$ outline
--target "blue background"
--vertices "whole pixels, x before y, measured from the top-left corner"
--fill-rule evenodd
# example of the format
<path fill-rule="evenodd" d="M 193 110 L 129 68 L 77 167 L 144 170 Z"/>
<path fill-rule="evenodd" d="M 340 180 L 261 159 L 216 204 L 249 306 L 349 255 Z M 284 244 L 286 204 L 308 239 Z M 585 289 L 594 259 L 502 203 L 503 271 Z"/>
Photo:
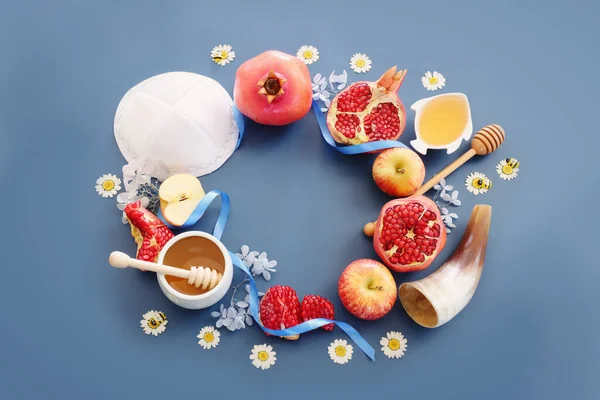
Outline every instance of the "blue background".
<path fill-rule="evenodd" d="M 598 174 L 593 163 L 598 147 L 598 6 L 591 1 L 424 1 L 267 2 L 131 1 L 20 1 L 2 3 L 0 15 L 0 181 L 3 216 L 3 259 L 0 383 L 4 399 L 45 398 L 67 399 L 184 398 L 191 396 L 300 398 L 305 397 L 491 399 L 596 399 L 600 397 L 599 317 L 598 313 L 600 268 L 596 257 Z M 433 93 L 424 90 L 419 79 L 427 70 L 443 72 L 448 82 L 441 92 L 462 91 L 470 98 L 475 130 L 494 122 L 506 128 L 507 141 L 495 154 L 470 161 L 447 179 L 460 190 L 459 227 L 449 235 L 447 247 L 431 267 L 420 273 L 395 275 L 397 284 L 425 276 L 440 266 L 454 251 L 475 203 L 492 204 L 493 218 L 484 276 L 470 305 L 450 323 L 434 331 L 421 328 L 406 315 L 399 303 L 381 321 L 361 322 L 342 309 L 335 287 L 340 273 L 354 259 L 377 256 L 361 230 L 389 198 L 377 189 L 371 177 L 372 155 L 345 156 L 328 147 L 320 137 L 313 114 L 286 128 L 266 128 L 249 122 L 242 146 L 222 168 L 201 180 L 206 190 L 218 189 L 231 195 L 233 210 L 222 241 L 234 252 L 244 243 L 280 262 L 271 284 L 291 284 L 301 296 L 312 293 L 328 296 L 335 304 L 338 318 L 355 326 L 377 350 L 377 362 L 371 362 L 357 349 L 349 365 L 332 364 L 325 349 L 341 332 L 311 332 L 295 342 L 266 337 L 256 326 L 237 332 L 222 331 L 220 347 L 204 352 L 195 336 L 201 327 L 215 322 L 207 310 L 196 313 L 175 307 L 160 292 L 154 274 L 112 269 L 106 259 L 113 249 L 133 254 L 136 248 L 114 199 L 103 199 L 94 192 L 95 179 L 106 172 L 120 175 L 124 161 L 113 138 L 113 116 L 119 100 L 130 87 L 155 74 L 181 69 L 214 77 L 232 94 L 236 66 L 266 49 L 278 49 L 293 54 L 304 43 L 318 46 L 322 59 L 309 67 L 312 74 L 348 71 L 350 80 L 374 79 L 394 64 L 409 71 L 399 94 L 406 106 Z M 408 353 L 399 360 L 388 359 L 379 351 L 378 339 L 390 330 L 401 330 L 408 339 Z M 277 352 L 277 364 L 267 372 L 253 368 L 248 357 L 252 345 L 270 342 Z M 138 323 L 143 313 L 151 309 L 164 311 L 170 320 L 165 333 L 157 337 L 144 335 Z M 490 193 L 476 197 L 466 191 L 462 181 L 470 171 L 481 171 L 493 179 Z M 430 177 L 470 147 L 465 142 L 457 153 L 432 152 L 424 158 Z M 508 156 L 522 161 L 518 179 L 504 182 L 495 174 L 495 163 Z M 238 55 L 233 63 L 221 68 L 210 61 L 210 50 L 216 44 L 231 44 Z M 369 54 L 374 66 L 367 75 L 355 75 L 347 62 L 356 51 Z M 213 207 L 199 228 L 211 229 L 218 208 Z M 414 137 L 410 110 L 404 143 Z"/>

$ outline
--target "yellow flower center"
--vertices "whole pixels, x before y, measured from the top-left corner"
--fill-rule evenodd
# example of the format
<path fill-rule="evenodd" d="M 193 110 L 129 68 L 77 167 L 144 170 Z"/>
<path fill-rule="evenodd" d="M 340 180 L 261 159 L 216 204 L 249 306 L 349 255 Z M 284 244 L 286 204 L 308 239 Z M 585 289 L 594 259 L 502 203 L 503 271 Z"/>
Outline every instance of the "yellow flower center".
<path fill-rule="evenodd" d="M 503 166 L 502 171 L 505 174 L 510 174 L 514 171 L 513 170 L 512 166 L 508 165 L 509 164 Z"/>
<path fill-rule="evenodd" d="M 360 68 L 364 67 L 366 65 L 366 61 L 363 59 L 358 59 L 355 63 L 356 66 Z"/>
<path fill-rule="evenodd" d="M 208 343 L 212 343 L 214 340 L 214 334 L 211 332 L 207 332 L 203 335 L 203 339 Z"/>
<path fill-rule="evenodd" d="M 107 180 L 102 183 L 102 188 L 107 191 L 113 190 L 115 186 L 115 183 L 111 180 Z"/>
<path fill-rule="evenodd" d="M 391 350 L 395 351 L 399 349 L 400 347 L 400 341 L 394 338 L 389 341 L 388 346 Z"/>
<path fill-rule="evenodd" d="M 148 320 L 148 326 L 153 329 L 155 329 L 159 327 L 161 323 L 162 322 L 158 321 L 155 317 L 153 317 Z"/>
<path fill-rule="evenodd" d="M 265 351 L 259 351 L 258 356 L 257 356 L 259 360 L 263 362 L 267 360 L 268 360 L 269 356 L 267 352 Z"/>
<path fill-rule="evenodd" d="M 335 348 L 335 354 L 339 357 L 343 357 L 346 355 L 346 351 L 347 351 L 345 347 L 340 345 Z"/>
<path fill-rule="evenodd" d="M 438 83 L 438 81 L 439 81 L 437 77 L 433 77 L 429 78 L 429 83 L 433 85 Z"/>
<path fill-rule="evenodd" d="M 313 52 L 309 50 L 305 50 L 302 54 L 303 58 L 308 59 L 312 59 L 313 55 Z"/>
<path fill-rule="evenodd" d="M 221 53 L 221 57 L 225 59 L 228 58 L 228 52 L 226 50 L 222 50 Z"/>

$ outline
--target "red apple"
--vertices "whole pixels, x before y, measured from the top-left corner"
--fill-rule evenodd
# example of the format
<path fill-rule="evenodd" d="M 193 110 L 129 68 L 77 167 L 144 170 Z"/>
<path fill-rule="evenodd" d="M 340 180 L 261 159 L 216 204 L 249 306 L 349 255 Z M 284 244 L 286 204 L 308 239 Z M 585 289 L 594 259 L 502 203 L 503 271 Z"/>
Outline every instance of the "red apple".
<path fill-rule="evenodd" d="M 385 193 L 391 196 L 398 197 L 406 197 L 415 193 L 422 186 L 425 176 L 425 167 L 423 162 L 417 153 L 407 148 L 392 148 L 385 150 L 378 155 L 373 164 L 372 170 L 373 178 L 377 186 Z"/>
<path fill-rule="evenodd" d="M 360 259 L 349 264 L 343 272 L 338 283 L 338 292 L 342 303 L 345 308 L 356 317 L 366 320 L 375 320 L 380 318 L 387 314 L 392 308 L 396 301 L 397 290 L 395 281 L 390 271 L 381 263 L 377 261 L 369 259 Z"/>

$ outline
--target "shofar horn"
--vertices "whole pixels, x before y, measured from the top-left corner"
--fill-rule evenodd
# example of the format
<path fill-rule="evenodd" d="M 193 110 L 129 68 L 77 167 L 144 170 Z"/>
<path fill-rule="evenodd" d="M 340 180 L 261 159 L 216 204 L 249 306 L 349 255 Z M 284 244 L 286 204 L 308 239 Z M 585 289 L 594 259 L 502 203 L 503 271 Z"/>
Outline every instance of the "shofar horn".
<path fill-rule="evenodd" d="M 399 297 L 402 305 L 411 318 L 420 325 L 427 328 L 436 328 L 446 323 L 456 316 L 469 302 L 473 296 L 480 280 L 484 263 L 491 219 L 491 205 L 476 205 L 473 209 L 468 224 L 458 247 L 450 259 L 437 270 L 430 275 L 420 280 L 401 284 L 399 288 Z"/>

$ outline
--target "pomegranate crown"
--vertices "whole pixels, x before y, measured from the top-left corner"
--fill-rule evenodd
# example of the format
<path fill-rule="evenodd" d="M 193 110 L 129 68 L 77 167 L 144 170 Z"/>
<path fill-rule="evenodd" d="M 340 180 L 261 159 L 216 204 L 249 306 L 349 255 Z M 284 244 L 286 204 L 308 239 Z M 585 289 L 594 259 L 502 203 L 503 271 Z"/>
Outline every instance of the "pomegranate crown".
<path fill-rule="evenodd" d="M 397 66 L 394 66 L 387 71 L 381 76 L 377 82 L 378 87 L 384 89 L 386 93 L 394 92 L 398 91 L 406 75 L 407 71 L 406 69 L 397 71 Z"/>
<path fill-rule="evenodd" d="M 271 104 L 274 99 L 284 94 L 283 86 L 287 81 L 287 79 L 280 77 L 276 74 L 274 70 L 270 70 L 266 77 L 258 81 L 257 86 L 259 87 L 258 94 L 266 96 L 269 104 Z"/>

